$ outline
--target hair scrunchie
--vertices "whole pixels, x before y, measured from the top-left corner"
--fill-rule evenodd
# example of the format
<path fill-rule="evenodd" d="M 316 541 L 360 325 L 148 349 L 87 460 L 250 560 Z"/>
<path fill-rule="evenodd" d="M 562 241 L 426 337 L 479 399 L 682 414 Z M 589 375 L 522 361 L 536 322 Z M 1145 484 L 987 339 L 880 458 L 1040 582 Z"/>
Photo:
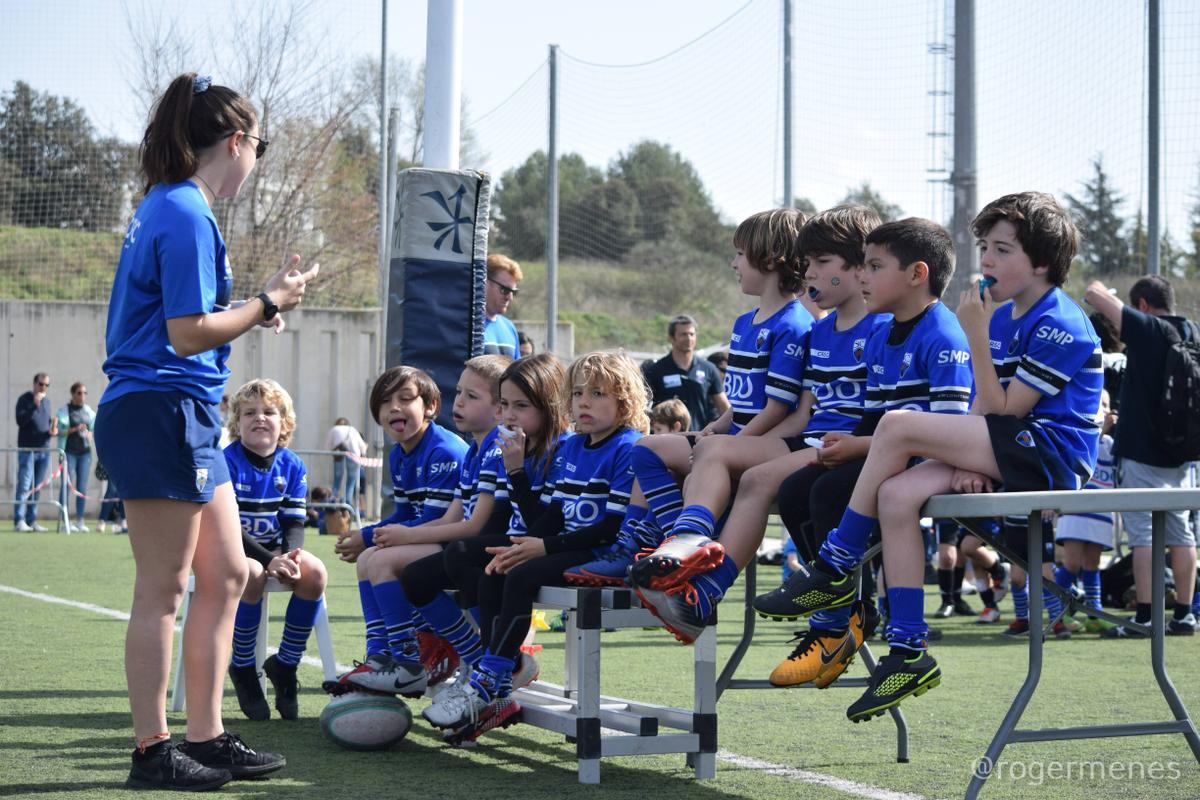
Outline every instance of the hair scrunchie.
<path fill-rule="evenodd" d="M 211 76 L 205 75 L 198 75 L 194 78 L 193 85 L 193 94 L 199 94 L 204 92 L 211 86 L 212 82 Z"/>

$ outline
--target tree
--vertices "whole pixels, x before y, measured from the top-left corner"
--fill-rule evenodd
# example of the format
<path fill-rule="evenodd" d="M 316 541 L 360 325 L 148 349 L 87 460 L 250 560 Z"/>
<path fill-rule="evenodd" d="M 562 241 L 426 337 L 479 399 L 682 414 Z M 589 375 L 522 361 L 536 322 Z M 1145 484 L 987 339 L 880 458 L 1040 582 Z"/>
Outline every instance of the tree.
<path fill-rule="evenodd" d="M 902 208 L 889 202 L 870 185 L 868 181 L 864 181 L 858 188 L 850 189 L 840 203 L 842 205 L 862 205 L 874 209 L 880 218 L 884 222 L 900 219 L 905 215 Z"/>
<path fill-rule="evenodd" d="M 1188 259 L 1188 271 L 1189 277 L 1200 278 L 1200 179 L 1198 179 L 1196 189 L 1192 196 L 1194 203 L 1189 211 L 1189 224 L 1190 228 L 1189 237 L 1191 245 L 1191 252 Z"/>
<path fill-rule="evenodd" d="M 809 198 L 796 196 L 793 200 L 792 207 L 803 213 L 808 217 L 814 216 L 818 211 L 816 205 Z"/>
<path fill-rule="evenodd" d="M 120 226 L 122 206 L 130 183 L 133 149 L 117 140 L 98 136 L 85 112 L 73 100 L 35 91 L 30 85 L 17 80 L 12 91 L 0 97 L 0 195 L 0 219 L 27 227 L 78 228 L 91 231 L 110 230 Z"/>
<path fill-rule="evenodd" d="M 1083 182 L 1083 191 L 1080 197 L 1065 193 L 1067 204 L 1081 235 L 1080 256 L 1091 275 L 1110 275 L 1126 271 L 1129 263 L 1130 245 L 1121 233 L 1126 223 L 1118 212 L 1125 199 L 1115 191 L 1103 167 L 1102 156 L 1097 156 L 1093 161 L 1093 179 Z"/>

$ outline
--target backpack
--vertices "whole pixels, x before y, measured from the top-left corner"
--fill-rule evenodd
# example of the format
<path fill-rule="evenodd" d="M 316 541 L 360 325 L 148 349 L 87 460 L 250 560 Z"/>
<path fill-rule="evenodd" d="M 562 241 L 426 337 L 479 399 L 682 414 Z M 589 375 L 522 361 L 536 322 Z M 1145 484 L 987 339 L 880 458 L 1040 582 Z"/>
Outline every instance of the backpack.
<path fill-rule="evenodd" d="M 1180 335 L 1172 324 L 1164 323 L 1168 344 L 1155 429 L 1171 461 L 1181 464 L 1200 459 L 1200 338 L 1191 322 L 1184 320 L 1184 336 Z"/>

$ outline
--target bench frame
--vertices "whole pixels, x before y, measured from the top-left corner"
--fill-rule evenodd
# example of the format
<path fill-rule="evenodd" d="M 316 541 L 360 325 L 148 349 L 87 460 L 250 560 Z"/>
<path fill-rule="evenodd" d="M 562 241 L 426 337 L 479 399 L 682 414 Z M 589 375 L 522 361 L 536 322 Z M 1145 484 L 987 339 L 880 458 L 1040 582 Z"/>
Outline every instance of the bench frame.
<path fill-rule="evenodd" d="M 1028 572 L 1030 609 L 1029 658 L 1026 678 L 982 758 L 975 767 L 965 795 L 968 800 L 976 798 L 1008 743 L 1165 734 L 1181 734 L 1200 763 L 1200 733 L 1166 672 L 1164 660 L 1165 613 L 1165 511 L 1200 508 L 1200 489 L 1116 489 L 1085 491 L 1027 492 L 944 495 L 931 498 L 922 509 L 922 516 L 953 519 L 969 523 L 972 519 L 1013 515 L 1028 515 L 1029 523 L 1026 560 L 1000 548 Z M 1017 725 L 1037 687 L 1042 673 L 1044 628 L 1043 623 L 1042 527 L 1041 512 L 1048 510 L 1064 513 L 1139 511 L 1152 512 L 1152 615 L 1150 627 L 1137 626 L 1150 636 L 1152 669 L 1161 692 L 1174 720 L 1040 729 L 1017 729 Z M 979 525 L 967 525 L 975 531 Z"/>

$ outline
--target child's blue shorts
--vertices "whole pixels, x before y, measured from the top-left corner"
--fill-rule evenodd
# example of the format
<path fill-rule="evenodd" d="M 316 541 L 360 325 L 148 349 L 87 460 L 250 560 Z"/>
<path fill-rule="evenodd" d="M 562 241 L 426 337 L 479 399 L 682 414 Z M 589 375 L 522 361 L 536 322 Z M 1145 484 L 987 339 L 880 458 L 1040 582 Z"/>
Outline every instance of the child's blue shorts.
<path fill-rule="evenodd" d="M 222 426 L 218 406 L 201 401 L 177 391 L 146 391 L 126 394 L 101 404 L 96 417 L 94 437 L 98 454 L 123 500 L 162 498 L 202 503 L 211 501 L 215 487 L 230 480 L 227 464 L 219 444 Z"/>

